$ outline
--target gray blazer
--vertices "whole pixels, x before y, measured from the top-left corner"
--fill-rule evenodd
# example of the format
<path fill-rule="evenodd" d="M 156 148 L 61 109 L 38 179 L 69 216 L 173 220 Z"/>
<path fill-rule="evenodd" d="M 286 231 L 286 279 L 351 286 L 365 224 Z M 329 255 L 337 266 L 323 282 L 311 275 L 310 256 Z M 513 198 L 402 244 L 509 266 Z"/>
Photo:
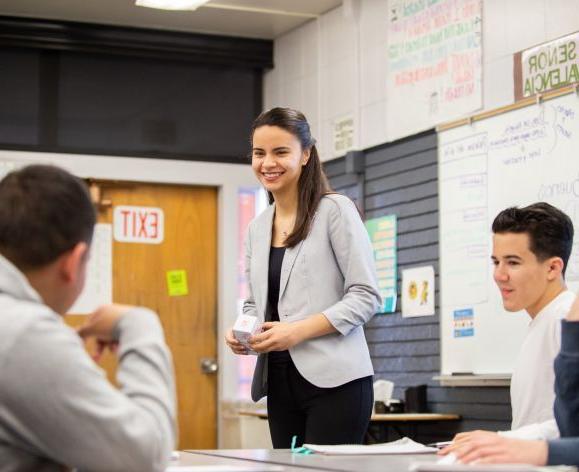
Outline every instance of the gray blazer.
<path fill-rule="evenodd" d="M 300 374 L 311 383 L 319 387 L 335 387 L 356 379 L 372 375 L 373 369 L 362 326 L 373 316 L 382 302 L 378 291 L 372 247 L 363 223 L 354 204 L 345 196 L 332 194 L 322 198 L 307 238 L 294 247 L 286 250 L 282 265 L 278 309 L 281 322 L 292 322 L 322 312 L 338 332 L 305 341 L 289 349 L 291 357 Z M 244 303 L 243 312 L 265 321 L 267 307 L 269 254 L 271 245 L 272 226 L 275 209 L 273 204 L 251 222 L 246 240 L 246 271 L 250 294 Z M 252 383 L 252 397 L 255 402 L 267 394 L 267 364 L 265 355 L 259 355 Z"/>

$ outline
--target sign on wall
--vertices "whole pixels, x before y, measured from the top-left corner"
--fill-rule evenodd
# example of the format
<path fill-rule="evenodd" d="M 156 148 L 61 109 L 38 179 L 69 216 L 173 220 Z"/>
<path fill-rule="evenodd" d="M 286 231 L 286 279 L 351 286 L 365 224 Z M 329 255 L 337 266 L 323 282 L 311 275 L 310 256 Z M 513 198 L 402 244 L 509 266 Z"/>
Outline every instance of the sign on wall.
<path fill-rule="evenodd" d="M 365 221 L 365 225 L 370 237 L 374 252 L 379 289 L 382 299 L 383 304 L 380 309 L 380 313 L 393 313 L 396 311 L 397 291 L 397 256 L 396 252 L 397 240 L 397 224 L 396 215 L 387 215 L 378 218 L 370 219 Z"/>
<path fill-rule="evenodd" d="M 333 157 L 339 157 L 345 155 L 346 153 L 354 148 L 354 135 L 355 131 L 354 118 L 352 115 L 348 115 L 333 121 Z"/>
<path fill-rule="evenodd" d="M 409 317 L 430 316 L 435 314 L 435 305 L 434 301 L 435 287 L 435 279 L 433 266 L 428 266 L 409 269 L 402 271 L 402 287 L 401 291 L 402 305 L 402 317 Z"/>
<path fill-rule="evenodd" d="M 524 51 L 515 55 L 515 76 L 514 83 L 516 100 L 531 96 L 571 84 L 579 82 L 579 32 L 572 34 Z"/>
<path fill-rule="evenodd" d="M 113 221 L 114 229 L 114 239 L 120 242 L 135 243 L 160 244 L 164 238 L 164 214 L 162 208 L 134 206 L 121 206 L 114 207 Z"/>
<path fill-rule="evenodd" d="M 389 141 L 431 128 L 437 124 L 459 118 L 482 107 L 482 11 L 481 0 L 395 0 L 390 3 L 387 25 L 387 124 Z"/>

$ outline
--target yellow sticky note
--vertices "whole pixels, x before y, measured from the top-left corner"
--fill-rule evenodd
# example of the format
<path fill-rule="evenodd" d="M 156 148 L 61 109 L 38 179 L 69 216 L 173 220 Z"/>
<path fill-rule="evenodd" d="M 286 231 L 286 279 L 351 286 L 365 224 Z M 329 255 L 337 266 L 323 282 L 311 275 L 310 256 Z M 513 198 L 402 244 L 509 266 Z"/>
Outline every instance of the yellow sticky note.
<path fill-rule="evenodd" d="M 188 290 L 187 275 L 185 270 L 174 270 L 166 272 L 167 279 L 168 289 L 169 296 L 182 296 L 188 294 Z"/>

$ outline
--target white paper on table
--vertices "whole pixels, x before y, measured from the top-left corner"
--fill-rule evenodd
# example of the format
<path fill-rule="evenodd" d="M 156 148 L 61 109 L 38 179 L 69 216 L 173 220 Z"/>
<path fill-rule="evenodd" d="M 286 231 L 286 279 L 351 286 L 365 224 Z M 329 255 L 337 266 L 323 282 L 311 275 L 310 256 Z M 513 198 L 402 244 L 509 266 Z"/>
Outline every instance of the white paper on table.
<path fill-rule="evenodd" d="M 85 285 L 83 290 L 73 306 L 68 312 L 72 314 L 89 314 L 96 310 L 100 305 L 112 303 L 112 226 L 109 224 L 100 223 L 95 225 L 94 231 L 87 268 Z"/>
<path fill-rule="evenodd" d="M 362 455 L 385 454 L 408 454 L 431 453 L 437 452 L 438 448 L 428 447 L 414 441 L 407 437 L 398 440 L 386 443 L 370 445 L 325 445 L 303 444 L 304 447 L 318 453 L 333 455 Z"/>

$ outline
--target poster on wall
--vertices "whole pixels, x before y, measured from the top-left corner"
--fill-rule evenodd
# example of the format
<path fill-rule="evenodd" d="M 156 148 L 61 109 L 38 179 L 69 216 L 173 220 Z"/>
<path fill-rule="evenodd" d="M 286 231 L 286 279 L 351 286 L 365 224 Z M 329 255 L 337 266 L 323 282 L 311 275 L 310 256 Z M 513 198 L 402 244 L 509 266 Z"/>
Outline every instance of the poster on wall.
<path fill-rule="evenodd" d="M 474 322 L 474 312 L 473 308 L 468 308 L 464 309 L 453 310 L 453 338 L 461 338 L 472 337 L 475 335 Z"/>
<path fill-rule="evenodd" d="M 565 86 L 579 83 L 579 31 L 566 36 L 526 50 L 516 54 L 514 58 L 514 81 L 515 99 L 518 100 Z"/>
<path fill-rule="evenodd" d="M 438 124 L 460 118 L 482 108 L 482 0 L 393 0 L 389 9 L 387 24 L 387 132 L 389 140 L 401 138 L 433 127 Z"/>
<path fill-rule="evenodd" d="M 354 148 L 355 130 L 354 117 L 351 115 L 347 115 L 333 121 L 333 157 L 339 157 L 345 155 L 346 153 Z"/>
<path fill-rule="evenodd" d="M 402 307 L 402 317 L 408 317 L 431 316 L 435 314 L 435 305 L 434 301 L 435 285 L 434 268 L 431 266 L 408 269 L 402 271 L 402 287 L 401 291 Z"/>
<path fill-rule="evenodd" d="M 377 218 L 366 220 L 365 224 L 373 247 L 378 279 L 378 284 L 383 303 L 379 313 L 393 313 L 396 311 L 397 289 L 396 283 L 397 279 L 397 253 L 396 255 L 397 224 L 396 215 L 388 215 Z"/>

